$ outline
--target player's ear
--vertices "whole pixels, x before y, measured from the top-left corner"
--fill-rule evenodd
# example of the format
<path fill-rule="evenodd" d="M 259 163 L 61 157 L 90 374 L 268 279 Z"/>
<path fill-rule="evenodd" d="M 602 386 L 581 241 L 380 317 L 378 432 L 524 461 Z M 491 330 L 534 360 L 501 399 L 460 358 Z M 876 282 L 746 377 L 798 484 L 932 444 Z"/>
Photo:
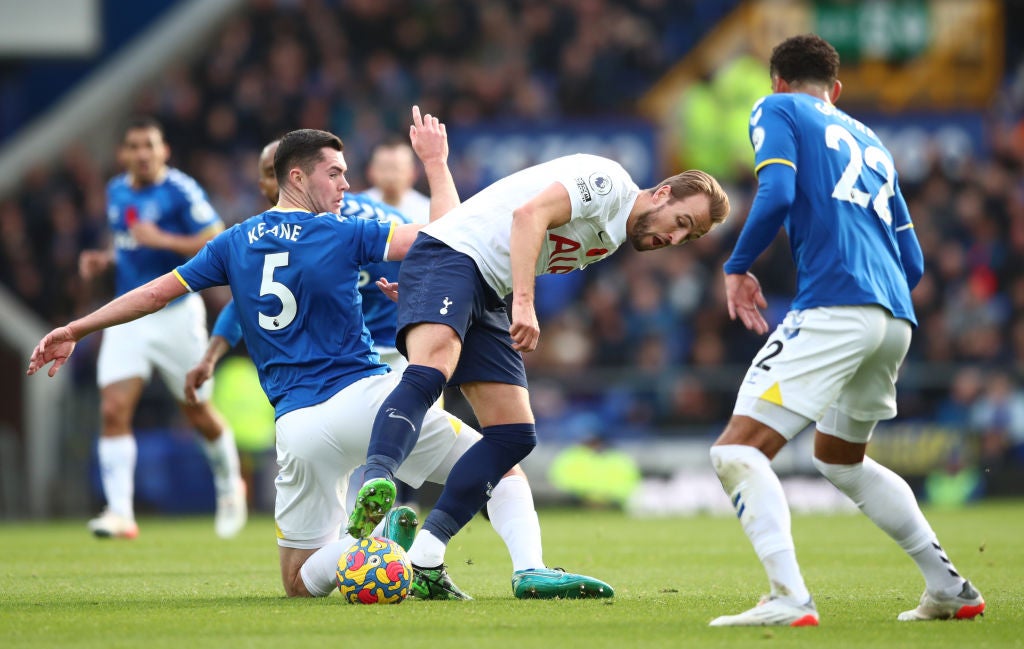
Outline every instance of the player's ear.
<path fill-rule="evenodd" d="M 836 103 L 840 95 L 842 90 L 842 86 L 841 82 L 837 79 L 834 84 L 830 97 L 831 103 L 834 104 Z"/>
<path fill-rule="evenodd" d="M 289 172 L 288 177 L 297 185 L 302 185 L 304 175 L 302 171 L 299 167 L 293 167 Z"/>

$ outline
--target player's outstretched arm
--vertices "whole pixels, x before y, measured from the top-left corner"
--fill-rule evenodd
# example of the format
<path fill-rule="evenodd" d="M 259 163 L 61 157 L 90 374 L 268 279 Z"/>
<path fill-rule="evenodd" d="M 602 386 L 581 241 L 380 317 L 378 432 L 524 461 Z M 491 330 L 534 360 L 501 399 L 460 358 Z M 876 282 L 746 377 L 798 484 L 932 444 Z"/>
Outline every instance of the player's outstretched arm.
<path fill-rule="evenodd" d="M 436 220 L 461 203 L 454 181 L 447 164 L 449 149 L 445 124 L 436 117 L 429 114 L 422 117 L 418 106 L 412 106 L 413 123 L 410 127 L 410 140 L 413 149 L 423 165 L 430 192 L 430 221 Z"/>
<path fill-rule="evenodd" d="M 27 374 L 31 375 L 52 362 L 48 375 L 52 377 L 66 362 L 78 341 L 93 332 L 137 319 L 162 308 L 172 300 L 184 294 L 186 289 L 173 273 L 168 273 L 119 297 L 93 312 L 47 334 L 36 347 L 31 357 Z"/>
<path fill-rule="evenodd" d="M 48 372 L 49 377 L 54 377 L 60 367 L 64 365 L 72 353 L 77 343 L 77 339 L 67 325 L 56 329 L 47 334 L 36 347 L 31 356 L 27 374 L 31 375 L 51 362 L 54 363 Z"/>

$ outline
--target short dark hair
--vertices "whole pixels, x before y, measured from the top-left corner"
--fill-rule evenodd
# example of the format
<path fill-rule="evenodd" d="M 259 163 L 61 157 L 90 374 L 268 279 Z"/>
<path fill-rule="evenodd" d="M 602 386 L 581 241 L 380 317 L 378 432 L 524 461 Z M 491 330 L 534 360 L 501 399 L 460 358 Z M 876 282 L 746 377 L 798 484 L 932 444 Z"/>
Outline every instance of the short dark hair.
<path fill-rule="evenodd" d="M 122 132 L 122 142 L 125 139 L 130 131 L 146 129 L 154 129 L 158 131 L 163 139 L 164 135 L 164 130 L 161 123 L 154 117 L 146 115 L 136 115 L 129 118 L 125 123 Z"/>
<path fill-rule="evenodd" d="M 815 82 L 830 85 L 834 84 L 838 77 L 840 58 L 835 48 L 825 40 L 814 34 L 805 34 L 787 38 L 773 49 L 770 59 L 770 71 L 772 76 L 776 76 L 791 84 L 805 82 Z"/>
<path fill-rule="evenodd" d="M 715 178 L 702 170 L 689 170 L 663 180 L 656 188 L 666 185 L 670 187 L 673 200 L 681 200 L 694 195 L 706 195 L 709 200 L 709 213 L 712 225 L 719 224 L 725 221 L 730 212 L 730 203 L 727 194 Z"/>
<path fill-rule="evenodd" d="M 313 129 L 299 129 L 288 133 L 280 139 L 280 143 L 274 157 L 275 176 L 279 185 L 283 188 L 286 184 L 289 170 L 297 166 L 306 173 L 311 173 L 316 164 L 323 159 L 321 150 L 326 147 L 339 151 L 343 151 L 343 144 L 340 138 L 333 134 L 325 131 Z"/>

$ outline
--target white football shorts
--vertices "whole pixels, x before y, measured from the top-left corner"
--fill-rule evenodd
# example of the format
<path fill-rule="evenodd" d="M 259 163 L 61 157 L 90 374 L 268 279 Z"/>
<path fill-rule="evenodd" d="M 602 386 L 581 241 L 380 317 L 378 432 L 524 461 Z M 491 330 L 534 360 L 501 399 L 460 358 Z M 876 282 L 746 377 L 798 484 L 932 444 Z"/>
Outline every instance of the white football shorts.
<path fill-rule="evenodd" d="M 179 402 L 184 402 L 184 389 L 186 374 L 202 358 L 208 343 L 205 303 L 198 294 L 187 294 L 175 302 L 156 312 L 130 322 L 108 328 L 104 331 L 97 362 L 97 380 L 100 388 L 122 380 L 138 378 L 148 381 L 155 367 L 169 390 Z M 213 379 L 206 382 L 199 391 L 199 398 L 206 402 L 212 393 Z"/>
<path fill-rule="evenodd" d="M 348 515 L 344 507 L 351 473 L 365 462 L 373 422 L 379 407 L 400 379 L 400 374 L 391 372 L 362 379 L 345 388 L 323 403 L 289 412 L 276 420 L 278 474 L 275 481 L 276 493 L 275 516 L 279 546 L 313 550 L 339 538 Z M 443 484 L 455 463 L 481 435 L 460 420 L 435 406 L 428 410 L 416 445 L 395 476 L 415 488 L 425 481 Z"/>
<path fill-rule="evenodd" d="M 773 428 L 789 440 L 812 422 L 818 422 L 821 431 L 853 443 L 867 443 L 876 423 L 896 416 L 896 384 L 898 372 L 911 342 L 912 326 L 908 321 L 895 318 L 881 306 L 860 306 L 822 307 L 790 312 L 755 356 L 739 390 L 734 414 L 749 416 Z"/>

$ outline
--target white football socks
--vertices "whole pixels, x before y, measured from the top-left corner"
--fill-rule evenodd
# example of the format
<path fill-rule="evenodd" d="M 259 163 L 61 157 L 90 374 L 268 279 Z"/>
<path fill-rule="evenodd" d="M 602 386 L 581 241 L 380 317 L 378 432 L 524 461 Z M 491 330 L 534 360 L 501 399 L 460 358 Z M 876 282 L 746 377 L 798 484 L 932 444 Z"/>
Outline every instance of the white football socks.
<path fill-rule="evenodd" d="M 339 562 L 344 552 L 356 542 L 354 538 L 345 534 L 341 539 L 332 542 L 320 548 L 306 559 L 300 569 L 300 576 L 308 592 L 314 597 L 321 597 L 329 595 L 337 586 L 336 574 Z"/>
<path fill-rule="evenodd" d="M 772 594 L 799 604 L 807 603 L 810 596 L 797 564 L 791 530 L 790 513 L 780 481 L 772 469 L 768 458 L 756 448 L 743 445 L 721 445 L 712 447 L 710 453 L 713 466 L 734 506 L 743 528 L 765 569 L 770 582 Z"/>
<path fill-rule="evenodd" d="M 443 564 L 445 555 L 446 545 L 437 538 L 428 530 L 420 529 L 407 555 L 413 565 L 422 568 L 434 568 Z"/>
<path fill-rule="evenodd" d="M 220 496 L 233 493 L 240 478 L 240 463 L 237 449 L 232 429 L 224 425 L 220 437 L 211 441 L 199 435 L 201 446 L 211 468 L 214 480 L 215 491 Z"/>
<path fill-rule="evenodd" d="M 113 436 L 100 436 L 98 443 L 98 457 L 102 483 L 107 502 L 108 510 L 130 520 L 134 520 L 133 498 L 134 494 L 134 475 L 137 459 L 137 445 L 133 434 Z"/>
<path fill-rule="evenodd" d="M 841 491 L 849 497 L 869 519 L 898 543 L 917 564 L 926 581 L 928 592 L 950 596 L 958 594 L 964 581 L 938 543 L 936 536 L 921 511 L 912 490 L 903 478 L 866 456 L 862 463 L 850 465 L 827 464 L 814 457 L 815 467 Z"/>
<path fill-rule="evenodd" d="M 513 571 L 535 568 L 544 568 L 540 526 L 530 486 L 524 475 L 513 475 L 502 478 L 492 491 L 491 497 L 487 504 L 487 510 L 492 526 L 506 544 L 512 560 Z"/>

